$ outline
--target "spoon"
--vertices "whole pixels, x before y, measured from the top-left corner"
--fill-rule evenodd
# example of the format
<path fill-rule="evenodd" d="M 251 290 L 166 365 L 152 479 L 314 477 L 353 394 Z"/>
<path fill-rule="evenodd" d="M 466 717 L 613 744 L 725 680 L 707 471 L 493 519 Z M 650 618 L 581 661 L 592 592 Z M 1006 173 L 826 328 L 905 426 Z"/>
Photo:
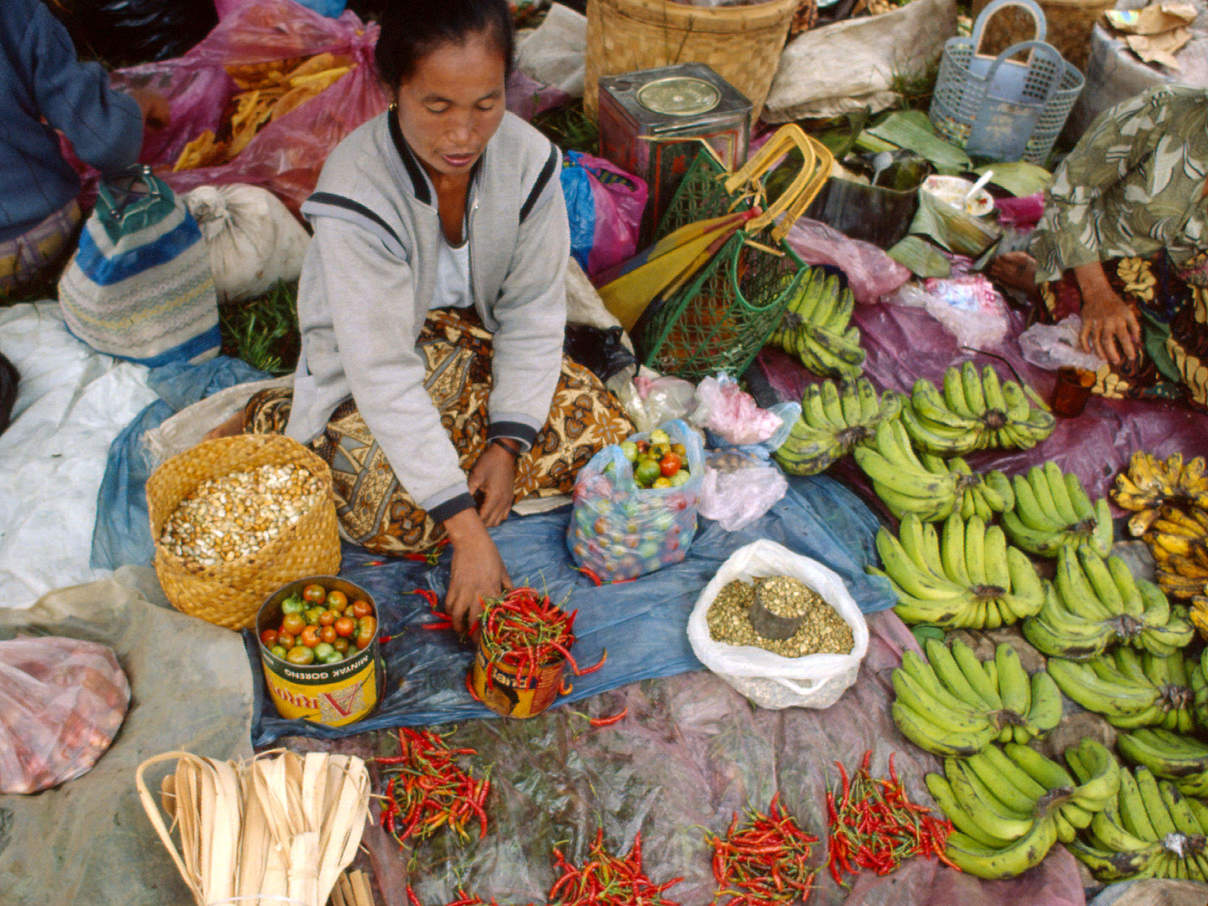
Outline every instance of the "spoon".
<path fill-rule="evenodd" d="M 874 170 L 871 182 L 871 185 L 876 186 L 878 182 L 880 175 L 893 164 L 894 160 L 893 154 L 889 151 L 880 151 L 873 157 L 872 162 Z"/>
<path fill-rule="evenodd" d="M 982 174 L 965 195 L 962 202 L 962 206 L 967 210 L 971 210 L 971 203 L 976 195 L 990 180 L 994 175 L 992 170 L 988 170 Z"/>

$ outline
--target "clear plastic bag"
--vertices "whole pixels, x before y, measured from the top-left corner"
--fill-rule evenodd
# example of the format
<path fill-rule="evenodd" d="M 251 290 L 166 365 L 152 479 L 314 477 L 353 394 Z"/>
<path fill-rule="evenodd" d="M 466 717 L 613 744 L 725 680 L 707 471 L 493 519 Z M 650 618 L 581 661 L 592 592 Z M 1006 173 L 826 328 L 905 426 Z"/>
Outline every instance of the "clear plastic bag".
<path fill-rule="evenodd" d="M 1022 356 L 1027 362 L 1047 370 L 1055 370 L 1062 367 L 1072 367 L 1095 372 L 1105 363 L 1099 356 L 1081 351 L 1079 344 L 1079 336 L 1082 324 L 1080 316 L 1072 315 L 1055 324 L 1035 323 L 1021 334 L 1019 340 Z"/>
<path fill-rule="evenodd" d="M 30 794 L 80 776 L 90 770 L 108 748 L 123 722 L 130 699 L 130 685 L 113 652 L 106 646 L 87 641 L 53 636 L 18 638 L 0 642 L 0 794 Z"/>
<path fill-rule="evenodd" d="M 727 531 L 736 531 L 745 527 L 767 512 L 787 491 L 787 479 L 780 468 L 757 454 L 745 452 L 744 447 L 712 453 L 707 460 L 699 508 L 700 515 L 716 521 Z"/>
<path fill-rule="evenodd" d="M 841 578 L 823 564 L 762 538 L 733 552 L 699 595 L 688 622 L 688 639 L 695 655 L 708 668 L 759 707 L 774 709 L 790 707 L 828 708 L 853 684 L 870 641 L 867 623 Z M 712 640 L 706 621 L 707 610 L 721 589 L 732 580 L 782 575 L 792 576 L 816 591 L 851 627 L 854 646 L 849 654 L 815 654 L 789 659 L 758 647 L 733 645 Z"/>
<path fill-rule="evenodd" d="M 1009 310 L 1004 299 L 987 278 L 979 274 L 966 274 L 949 278 L 930 278 L 921 284 L 912 282 L 906 284 L 885 300 L 889 303 L 923 308 L 954 336 L 960 345 L 976 347 L 994 346 L 1004 341 L 1010 326 Z"/>
<path fill-rule="evenodd" d="M 700 436 L 683 420 L 678 419 L 659 426 L 670 436 L 672 442 L 685 445 L 685 465 L 691 474 L 689 480 L 679 487 L 643 489 L 634 482 L 633 468 L 619 445 L 609 445 L 597 453 L 581 470 L 575 484 L 573 513 L 567 527 L 567 546 L 576 563 L 593 571 L 603 581 L 631 579 L 683 560 L 696 533 L 699 500 L 704 476 L 704 450 Z M 632 435 L 630 440 L 648 439 L 649 432 Z"/>
<path fill-rule="evenodd" d="M 695 385 L 684 379 L 668 376 L 659 376 L 643 367 L 632 382 L 622 387 L 619 395 L 628 415 L 639 432 L 648 432 L 664 422 L 688 417 L 693 408 L 696 389 Z"/>

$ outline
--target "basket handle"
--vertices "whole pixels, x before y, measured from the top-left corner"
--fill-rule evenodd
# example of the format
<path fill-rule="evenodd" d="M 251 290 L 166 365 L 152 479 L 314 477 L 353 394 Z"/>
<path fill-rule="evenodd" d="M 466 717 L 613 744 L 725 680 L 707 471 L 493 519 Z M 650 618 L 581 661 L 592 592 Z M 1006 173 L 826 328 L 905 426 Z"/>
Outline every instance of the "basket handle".
<path fill-rule="evenodd" d="M 1046 107 L 1060 86 L 1060 76 L 1065 62 L 1059 51 L 1051 45 L 1042 41 L 1024 41 L 1012 45 L 1003 50 L 991 64 L 985 78 L 987 94 L 993 89 L 996 72 L 1002 64 L 1010 61 L 1012 57 L 1026 50 L 1029 54 L 1028 60 L 1030 65 L 1032 54 L 1038 53 L 1043 57 L 1048 56 L 1054 64 L 1057 77 L 1049 79 L 1043 103 Z"/>
<path fill-rule="evenodd" d="M 783 239 L 797 219 L 801 216 L 828 179 L 833 165 L 833 158 L 829 150 L 818 141 L 806 135 L 798 125 L 790 123 L 779 128 L 767 142 L 738 170 L 730 174 L 723 182 L 727 193 L 732 195 L 756 181 L 773 168 L 780 158 L 794 149 L 800 150 L 803 160 L 801 168 L 791 183 L 774 202 L 746 224 L 745 229 L 748 233 L 758 232 L 782 214 L 786 215 L 770 234 L 774 240 Z"/>
<path fill-rule="evenodd" d="M 149 819 L 176 866 L 181 877 L 193 894 L 197 903 L 204 902 L 204 894 L 187 868 L 163 820 L 160 808 L 147 787 L 144 776 L 146 769 L 155 764 L 165 761 L 197 757 L 190 753 L 182 751 L 170 751 L 150 758 L 142 762 L 136 770 L 135 783 L 141 803 Z"/>
<path fill-rule="evenodd" d="M 972 31 L 971 38 L 975 54 L 980 55 L 985 28 L 989 21 L 997 12 L 1005 7 L 1020 7 L 1032 17 L 1035 27 L 1035 34 L 1031 40 L 1038 41 L 1045 41 L 1047 27 L 1045 15 L 1040 6 L 1032 0 L 992 0 L 981 12 L 975 20 Z"/>

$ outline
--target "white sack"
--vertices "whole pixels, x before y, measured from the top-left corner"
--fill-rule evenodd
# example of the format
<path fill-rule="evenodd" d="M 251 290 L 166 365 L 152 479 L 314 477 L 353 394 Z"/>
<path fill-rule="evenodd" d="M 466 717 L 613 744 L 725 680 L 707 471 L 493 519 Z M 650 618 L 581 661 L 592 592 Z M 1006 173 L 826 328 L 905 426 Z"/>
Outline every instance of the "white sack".
<path fill-rule="evenodd" d="M 266 189 L 246 184 L 231 184 L 222 186 L 201 186 L 184 195 L 184 202 L 199 226 L 209 251 L 214 281 L 220 302 L 245 300 L 266 294 L 279 280 L 289 282 L 298 279 L 310 235 L 278 198 Z"/>
<path fill-rule="evenodd" d="M 526 35 L 518 42 L 517 65 L 522 72 L 541 83 L 560 89 L 572 97 L 582 97 L 584 92 L 587 20 L 585 16 L 559 3 L 554 3 L 540 26 Z"/>
<path fill-rule="evenodd" d="M 810 29 L 790 41 L 783 52 L 761 117 L 771 123 L 782 123 L 809 117 L 830 117 L 869 107 L 875 112 L 886 109 L 896 103 L 897 95 L 890 87 L 895 74 L 920 72 L 941 55 L 945 39 L 956 35 L 956 8 L 954 0 L 912 0 L 904 6 L 879 15 L 852 18 Z"/>

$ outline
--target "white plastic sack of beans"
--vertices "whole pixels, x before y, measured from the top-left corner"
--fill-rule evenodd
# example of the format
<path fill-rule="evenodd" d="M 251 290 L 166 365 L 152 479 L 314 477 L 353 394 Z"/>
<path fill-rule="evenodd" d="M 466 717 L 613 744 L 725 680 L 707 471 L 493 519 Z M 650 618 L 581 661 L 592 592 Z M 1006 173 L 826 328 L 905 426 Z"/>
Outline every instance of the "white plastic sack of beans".
<path fill-rule="evenodd" d="M 310 235 L 279 199 L 268 190 L 255 186 L 237 183 L 223 186 L 200 186 L 184 195 L 184 202 L 199 226 L 209 251 L 214 282 L 220 302 L 246 300 L 265 294 L 280 280 L 290 282 L 298 278 Z"/>
<path fill-rule="evenodd" d="M 739 548 L 725 561 L 697 599 L 688 622 L 688 639 L 695 655 L 708 668 L 759 707 L 776 710 L 791 707 L 828 708 L 855 682 L 860 664 L 867 651 L 870 636 L 865 618 L 839 575 L 816 560 L 794 552 L 768 539 L 761 539 Z M 850 654 L 813 654 L 790 659 L 755 646 L 740 646 L 712 640 L 706 621 L 707 610 L 723 587 L 737 578 L 746 581 L 769 576 L 790 576 L 809 586 L 837 611 L 852 630 L 853 646 Z"/>

